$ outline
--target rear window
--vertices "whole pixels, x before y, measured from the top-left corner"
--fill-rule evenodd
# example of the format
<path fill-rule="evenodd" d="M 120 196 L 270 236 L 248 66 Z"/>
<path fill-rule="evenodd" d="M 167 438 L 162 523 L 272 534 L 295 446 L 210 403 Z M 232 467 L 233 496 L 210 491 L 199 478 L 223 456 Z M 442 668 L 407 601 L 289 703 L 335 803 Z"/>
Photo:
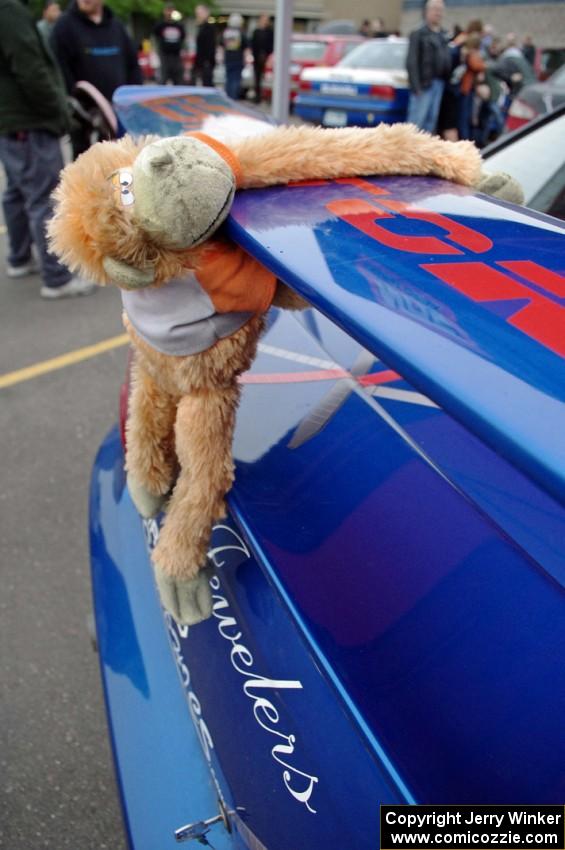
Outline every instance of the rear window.
<path fill-rule="evenodd" d="M 565 49 L 545 49 L 542 51 L 541 64 L 541 68 L 547 75 L 551 75 L 565 63 Z"/>
<path fill-rule="evenodd" d="M 370 68 L 388 70 L 405 70 L 406 62 L 407 44 L 403 42 L 391 42 L 375 39 L 358 46 L 339 62 L 339 67 L 360 68 Z"/>
<path fill-rule="evenodd" d="M 326 42 L 314 41 L 310 42 L 306 41 L 301 41 L 291 43 L 291 60 L 298 61 L 318 61 L 323 59 L 326 49 Z"/>

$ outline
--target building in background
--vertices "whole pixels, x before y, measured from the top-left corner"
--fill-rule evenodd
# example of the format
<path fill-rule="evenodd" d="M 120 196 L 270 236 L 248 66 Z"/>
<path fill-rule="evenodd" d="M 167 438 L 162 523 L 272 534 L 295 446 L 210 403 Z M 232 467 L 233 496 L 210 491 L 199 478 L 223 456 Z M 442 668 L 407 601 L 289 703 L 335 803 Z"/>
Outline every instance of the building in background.
<path fill-rule="evenodd" d="M 351 19 L 358 31 L 364 19 L 373 20 L 378 17 L 383 19 L 388 31 L 397 30 L 400 26 L 402 11 L 402 0 L 350 0 L 346 3 L 342 0 L 294 0 L 293 13 L 293 29 L 297 32 L 313 32 L 320 24 L 335 20 Z M 219 23 L 232 12 L 238 12 L 244 16 L 246 23 L 252 31 L 262 12 L 274 16 L 275 12 L 275 0 L 264 2 L 260 0 L 225 0 L 220 4 L 221 14 L 218 18 Z"/>
<path fill-rule="evenodd" d="M 452 29 L 455 24 L 464 28 L 468 21 L 480 18 L 484 24 L 489 24 L 497 34 L 504 36 L 510 31 L 516 34 L 520 42 L 525 35 L 532 36 L 534 44 L 542 48 L 565 48 L 565 0 L 487 0 L 445 0 L 446 6 L 443 25 L 448 29 Z M 404 34 L 416 28 L 421 21 L 423 4 L 422 0 L 403 0 L 401 27 Z"/>

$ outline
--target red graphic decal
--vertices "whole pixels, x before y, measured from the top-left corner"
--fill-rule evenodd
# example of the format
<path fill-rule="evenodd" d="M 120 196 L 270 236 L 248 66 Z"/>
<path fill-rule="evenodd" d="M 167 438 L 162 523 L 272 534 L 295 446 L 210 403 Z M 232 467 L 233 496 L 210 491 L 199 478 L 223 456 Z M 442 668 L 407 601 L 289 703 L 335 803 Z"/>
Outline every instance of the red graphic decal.
<path fill-rule="evenodd" d="M 397 218 L 392 213 L 386 212 L 374 206 L 363 200 L 350 199 L 333 201 L 326 204 L 327 209 L 341 219 L 387 247 L 406 252 L 415 253 L 451 255 L 459 255 L 463 252 L 435 237 L 412 236 L 396 234 L 375 223 L 375 219 L 392 219 Z"/>
<path fill-rule="evenodd" d="M 492 241 L 484 235 L 472 229 L 454 221 L 442 214 L 421 209 L 402 202 L 391 200 L 379 200 L 380 205 L 403 215 L 408 218 L 429 222 L 445 230 L 448 238 L 457 244 L 475 253 L 483 253 L 490 250 L 493 246 Z"/>
<path fill-rule="evenodd" d="M 496 264 L 543 288 L 559 297 L 565 298 L 565 280 L 562 276 L 543 267 L 532 261 L 512 261 L 502 262 Z"/>
<path fill-rule="evenodd" d="M 245 384 L 260 384 L 295 383 L 333 380 L 347 378 L 352 378 L 362 386 L 371 386 L 394 381 L 400 379 L 399 374 L 391 370 L 386 370 L 372 374 L 355 377 L 345 370 L 337 368 L 335 369 L 295 372 L 256 374 L 246 373 L 239 378 L 239 382 Z"/>
<path fill-rule="evenodd" d="M 175 109 L 171 108 L 172 106 L 170 99 L 166 98 L 158 98 L 145 102 L 142 106 L 164 117 L 179 123 L 195 123 L 197 119 L 202 119 L 208 117 L 211 113 L 238 114 L 237 111 L 225 106 L 210 104 L 204 98 L 198 97 L 187 97 L 183 99 L 175 102 Z"/>
<path fill-rule="evenodd" d="M 157 102 L 149 102 L 143 105 L 151 111 L 168 119 L 180 123 L 186 123 L 190 115 L 173 110 Z"/>
<path fill-rule="evenodd" d="M 370 194 L 381 196 L 390 194 L 389 191 L 379 186 L 359 178 L 339 178 L 334 182 L 341 185 L 352 185 Z"/>
<path fill-rule="evenodd" d="M 339 178 L 335 180 L 326 179 L 297 181 L 286 184 L 290 187 L 314 187 L 339 184 L 340 185 L 352 185 L 368 193 L 380 196 L 389 194 L 388 190 L 359 178 Z"/>
<path fill-rule="evenodd" d="M 286 185 L 291 188 L 300 187 L 316 187 L 320 186 L 329 185 L 331 181 L 323 179 L 318 180 L 314 180 L 296 181 L 290 182 Z"/>
<path fill-rule="evenodd" d="M 546 347 L 565 357 L 565 309 L 553 301 L 524 285 L 515 281 L 503 273 L 480 262 L 465 262 L 467 263 L 423 264 L 422 268 L 476 302 L 523 300 L 527 299 L 528 303 L 516 311 L 507 321 Z"/>

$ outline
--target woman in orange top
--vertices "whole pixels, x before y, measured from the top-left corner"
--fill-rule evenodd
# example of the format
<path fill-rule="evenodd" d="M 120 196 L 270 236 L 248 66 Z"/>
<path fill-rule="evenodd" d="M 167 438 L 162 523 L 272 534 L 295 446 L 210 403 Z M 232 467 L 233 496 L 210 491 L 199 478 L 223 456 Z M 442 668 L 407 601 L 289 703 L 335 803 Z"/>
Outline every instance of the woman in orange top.
<path fill-rule="evenodd" d="M 475 91 L 475 85 L 477 78 L 485 69 L 486 65 L 480 50 L 481 38 L 478 33 L 473 33 L 467 36 L 463 52 L 464 56 L 465 70 L 462 77 L 460 87 L 459 112 L 459 139 L 472 139 L 472 116 Z"/>

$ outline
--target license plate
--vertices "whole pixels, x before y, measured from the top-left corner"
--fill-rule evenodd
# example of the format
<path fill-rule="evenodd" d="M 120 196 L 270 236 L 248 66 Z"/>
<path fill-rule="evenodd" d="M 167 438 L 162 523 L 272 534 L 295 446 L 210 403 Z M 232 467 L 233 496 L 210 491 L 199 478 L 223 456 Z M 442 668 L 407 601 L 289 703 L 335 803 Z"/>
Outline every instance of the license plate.
<path fill-rule="evenodd" d="M 337 127 L 345 127 L 347 124 L 347 114 L 345 111 L 328 109 L 324 113 L 322 123 L 324 126 Z"/>
<path fill-rule="evenodd" d="M 321 94 L 334 95 L 345 97 L 354 97 L 358 95 L 358 88 L 355 86 L 342 83 L 320 83 L 320 90 Z"/>

